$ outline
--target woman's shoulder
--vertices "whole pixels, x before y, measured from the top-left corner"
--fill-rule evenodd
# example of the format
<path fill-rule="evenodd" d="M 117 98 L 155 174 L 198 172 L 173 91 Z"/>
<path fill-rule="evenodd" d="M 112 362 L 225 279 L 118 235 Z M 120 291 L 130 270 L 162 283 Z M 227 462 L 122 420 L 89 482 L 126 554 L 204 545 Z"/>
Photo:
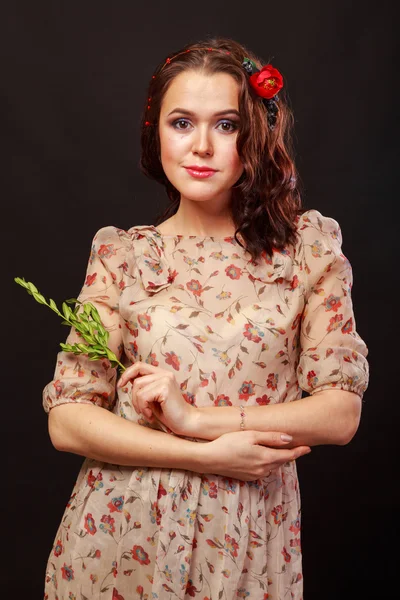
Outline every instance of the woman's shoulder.
<path fill-rule="evenodd" d="M 301 231 L 309 227 L 317 227 L 319 230 L 324 231 L 338 230 L 340 228 L 339 224 L 335 218 L 322 214 L 319 210 L 315 209 L 307 209 L 302 212 L 297 218 L 297 229 Z"/>
<path fill-rule="evenodd" d="M 92 246 L 97 248 L 105 246 L 109 247 L 124 248 L 129 251 L 135 238 L 138 232 L 137 227 L 133 227 L 126 229 L 113 225 L 106 225 L 94 232 Z"/>
<path fill-rule="evenodd" d="M 333 240 L 341 244 L 342 240 L 341 228 L 338 222 L 335 218 L 325 215 L 316 209 L 308 209 L 298 216 L 296 222 L 296 230 L 298 234 L 299 243 L 308 241 L 312 238 L 325 239 L 329 242 Z"/>

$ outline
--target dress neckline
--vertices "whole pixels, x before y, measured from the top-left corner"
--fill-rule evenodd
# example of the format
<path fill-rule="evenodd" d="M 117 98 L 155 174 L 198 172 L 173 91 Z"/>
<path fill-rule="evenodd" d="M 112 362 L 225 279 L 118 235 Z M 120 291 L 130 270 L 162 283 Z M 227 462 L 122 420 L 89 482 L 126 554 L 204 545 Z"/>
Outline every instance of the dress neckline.
<path fill-rule="evenodd" d="M 211 235 L 199 235 L 169 234 L 165 234 L 160 231 L 157 226 L 149 225 L 148 227 L 154 231 L 158 236 L 162 238 L 179 239 L 209 239 L 219 241 L 229 241 L 233 240 L 236 244 L 237 242 L 235 238 L 234 235 L 219 236 Z"/>

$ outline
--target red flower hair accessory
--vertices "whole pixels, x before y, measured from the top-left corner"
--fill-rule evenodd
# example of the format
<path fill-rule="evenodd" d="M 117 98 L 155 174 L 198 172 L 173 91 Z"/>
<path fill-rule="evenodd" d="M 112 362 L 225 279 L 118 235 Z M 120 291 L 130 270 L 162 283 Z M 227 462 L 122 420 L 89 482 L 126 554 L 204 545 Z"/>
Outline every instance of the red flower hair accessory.
<path fill-rule="evenodd" d="M 270 64 L 268 64 L 259 71 L 251 75 L 249 79 L 249 82 L 251 86 L 258 95 L 264 98 L 269 99 L 273 98 L 283 87 L 283 78 L 280 72 Z"/>
<path fill-rule="evenodd" d="M 277 102 L 279 100 L 278 93 L 283 87 L 283 78 L 280 72 L 270 64 L 263 66 L 260 71 L 252 59 L 245 57 L 242 63 L 243 67 L 249 75 L 249 84 L 256 94 L 261 97 L 264 104 L 267 110 L 267 118 L 269 127 L 272 131 L 275 127 L 277 116 L 279 110 Z"/>

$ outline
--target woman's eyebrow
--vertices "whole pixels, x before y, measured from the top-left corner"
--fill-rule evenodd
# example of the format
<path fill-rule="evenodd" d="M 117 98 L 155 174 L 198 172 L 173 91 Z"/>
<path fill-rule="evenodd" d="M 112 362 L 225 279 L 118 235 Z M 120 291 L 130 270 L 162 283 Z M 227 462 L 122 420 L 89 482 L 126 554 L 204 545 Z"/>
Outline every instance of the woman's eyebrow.
<path fill-rule="evenodd" d="M 195 116 L 195 113 L 186 109 L 179 108 L 175 108 L 166 116 L 169 116 L 175 113 L 185 114 L 186 115 L 191 116 Z M 240 114 L 238 110 L 234 109 L 225 109 L 227 110 L 219 111 L 212 116 L 221 116 L 229 114 L 234 114 L 238 116 L 240 116 Z"/>

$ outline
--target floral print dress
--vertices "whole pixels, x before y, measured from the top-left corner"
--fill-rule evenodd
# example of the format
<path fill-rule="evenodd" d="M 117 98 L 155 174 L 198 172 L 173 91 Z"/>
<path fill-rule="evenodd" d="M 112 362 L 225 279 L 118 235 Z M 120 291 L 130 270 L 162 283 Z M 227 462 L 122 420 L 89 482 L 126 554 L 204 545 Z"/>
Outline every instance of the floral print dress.
<path fill-rule="evenodd" d="M 139 360 L 173 371 L 186 401 L 195 406 L 258 406 L 298 400 L 303 389 L 310 394 L 335 387 L 363 395 L 368 383 L 367 347 L 356 331 L 351 298 L 352 268 L 341 250 L 341 233 L 337 222 L 311 209 L 297 218 L 298 243 L 255 262 L 233 237 L 164 235 L 154 226 L 136 226 L 126 231 L 113 226 L 101 228 L 94 237 L 84 284 L 78 299 L 94 303 L 110 333 L 109 345 L 126 365 Z M 199 600 L 273 600 L 302 599 L 301 509 L 296 462 L 288 462 L 266 477 L 249 482 L 169 468 L 126 467 L 85 458 L 58 530 L 46 569 L 45 598 L 49 600 L 165 600 L 195 598 Z M 106 360 L 94 362 L 64 351 L 58 354 L 54 377 L 43 390 L 43 404 L 46 412 L 65 402 L 92 403 L 145 427 L 156 427 L 137 414 L 130 403 L 130 387 L 116 390 L 117 373 Z M 67 342 L 80 341 L 72 329 Z M 206 440 L 187 438 L 202 444 Z"/>

